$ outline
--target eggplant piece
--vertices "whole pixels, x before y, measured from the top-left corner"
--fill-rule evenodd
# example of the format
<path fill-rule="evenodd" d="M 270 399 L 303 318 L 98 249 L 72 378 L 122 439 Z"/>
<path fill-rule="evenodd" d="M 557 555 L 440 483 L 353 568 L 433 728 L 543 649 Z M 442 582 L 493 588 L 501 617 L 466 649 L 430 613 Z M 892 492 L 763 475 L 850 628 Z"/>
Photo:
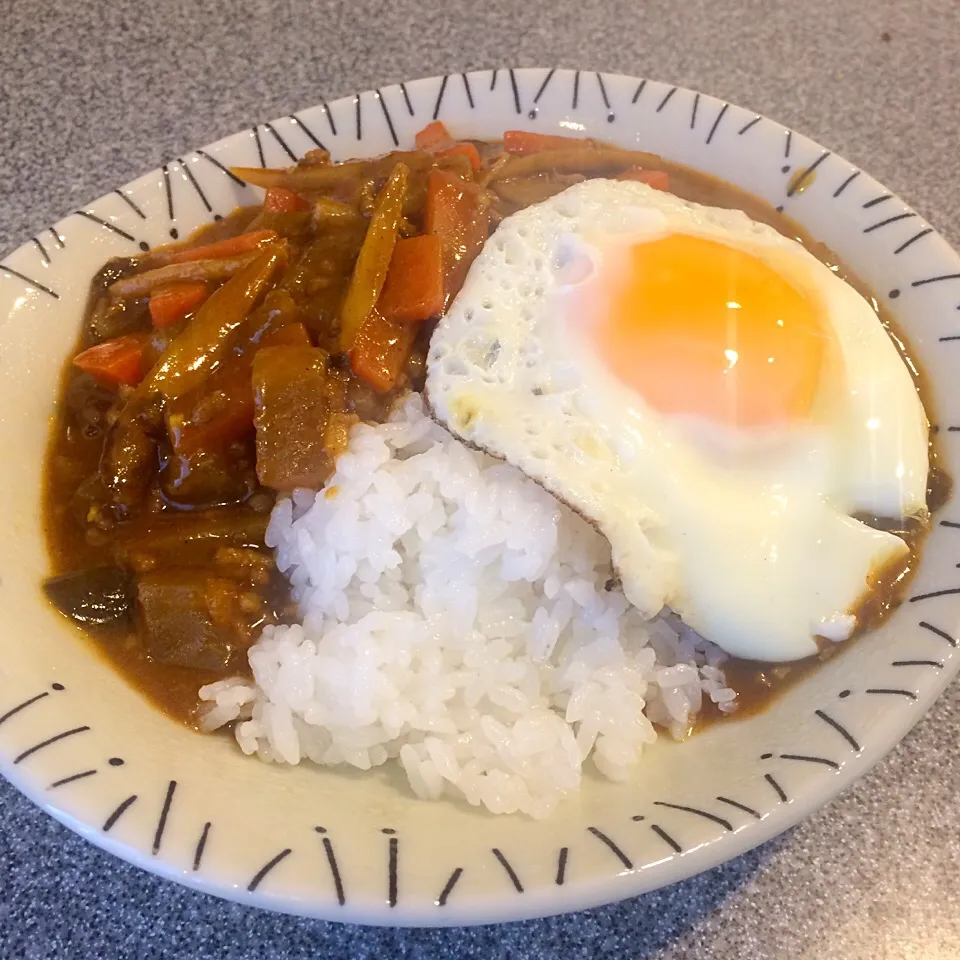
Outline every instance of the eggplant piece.
<path fill-rule="evenodd" d="M 157 465 L 156 443 L 140 420 L 122 416 L 113 427 L 104 448 L 100 465 L 100 474 L 103 482 L 117 505 L 127 510 L 135 509 L 145 498 Z"/>
<path fill-rule="evenodd" d="M 70 619 L 85 627 L 99 626 L 120 621 L 129 617 L 134 593 L 132 580 L 126 572 L 116 567 L 100 567 L 60 575 L 47 579 L 43 585 L 44 592 L 57 609 Z"/>
<path fill-rule="evenodd" d="M 170 569 L 144 574 L 137 581 L 137 614 L 146 653 L 157 662 L 200 670 L 222 671 L 228 665 L 241 637 L 237 627 L 232 624 L 215 621 L 209 595 L 209 577 L 201 571 L 189 569 Z"/>

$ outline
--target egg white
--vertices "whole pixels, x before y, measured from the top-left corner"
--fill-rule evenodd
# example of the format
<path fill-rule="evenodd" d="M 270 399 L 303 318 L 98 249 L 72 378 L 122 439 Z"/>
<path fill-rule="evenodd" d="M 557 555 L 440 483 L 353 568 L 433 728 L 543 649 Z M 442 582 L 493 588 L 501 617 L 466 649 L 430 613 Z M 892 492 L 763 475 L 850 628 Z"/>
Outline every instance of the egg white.
<path fill-rule="evenodd" d="M 904 541 L 852 519 L 858 511 L 891 518 L 924 513 L 928 466 L 926 418 L 908 371 L 869 304 L 798 244 L 741 212 L 694 205 L 641 184 L 592 179 L 503 221 L 472 267 L 463 290 L 434 333 L 428 357 L 427 397 L 437 417 L 462 438 L 508 460 L 594 522 L 609 541 L 627 597 L 648 617 L 669 604 L 690 626 L 734 655 L 775 661 L 796 659 L 817 652 L 816 635 L 844 639 L 856 623 L 850 614 L 866 590 L 868 575 L 906 555 Z M 763 443 L 732 448 L 710 424 L 683 423 L 648 407 L 640 396 L 611 375 L 595 353 L 582 312 L 608 288 L 617 247 L 670 233 L 694 234 L 740 247 L 815 290 L 842 356 L 842 375 L 826 390 L 815 421 L 763 437 Z"/>

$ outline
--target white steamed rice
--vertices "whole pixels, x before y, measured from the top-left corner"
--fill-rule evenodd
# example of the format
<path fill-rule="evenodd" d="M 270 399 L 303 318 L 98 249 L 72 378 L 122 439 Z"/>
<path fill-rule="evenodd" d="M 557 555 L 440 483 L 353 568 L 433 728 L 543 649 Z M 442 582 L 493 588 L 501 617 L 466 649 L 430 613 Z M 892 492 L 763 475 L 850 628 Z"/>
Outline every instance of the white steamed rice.
<path fill-rule="evenodd" d="M 585 760 L 615 781 L 630 777 L 660 725 L 681 738 L 707 695 L 724 710 L 734 709 L 736 693 L 723 683 L 722 652 L 667 615 L 645 622 L 615 584 L 607 542 L 585 522 L 517 470 L 464 446 L 426 416 L 419 395 L 409 396 L 386 425 L 357 425 L 330 481 L 321 492 L 303 490 L 276 504 L 266 537 L 299 602 L 304 624 L 267 628 L 248 654 L 254 681 L 232 679 L 205 686 L 199 693 L 210 704 L 203 723 L 209 730 L 236 720 L 234 734 L 243 751 L 277 763 L 347 764 L 362 769 L 398 760 L 415 794 L 423 798 L 462 797 L 495 813 L 522 811 L 535 817 L 547 816 L 564 796 L 578 789 Z"/>

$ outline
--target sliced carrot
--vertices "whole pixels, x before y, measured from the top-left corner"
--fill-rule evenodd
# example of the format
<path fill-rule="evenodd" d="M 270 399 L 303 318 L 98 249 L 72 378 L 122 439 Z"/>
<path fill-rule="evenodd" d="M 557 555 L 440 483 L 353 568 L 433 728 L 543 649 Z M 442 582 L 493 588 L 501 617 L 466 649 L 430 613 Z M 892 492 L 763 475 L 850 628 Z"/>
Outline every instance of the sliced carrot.
<path fill-rule="evenodd" d="M 397 240 L 384 284 L 376 308 L 386 320 L 402 323 L 415 323 L 440 314 L 444 305 L 444 277 L 442 248 L 439 238 L 431 234 Z"/>
<path fill-rule="evenodd" d="M 522 155 L 540 152 L 545 150 L 566 149 L 576 146 L 593 145 L 593 141 L 588 139 L 536 133 L 517 130 L 507 130 L 503 136 L 503 145 L 505 152 Z"/>
<path fill-rule="evenodd" d="M 179 263 L 197 260 L 226 258 L 236 256 L 254 251 L 263 245 L 279 239 L 276 232 L 271 230 L 261 230 L 245 233 L 225 240 L 180 251 L 173 252 L 165 257 L 165 263 Z"/>
<path fill-rule="evenodd" d="M 360 327 L 349 353 L 352 370 L 379 392 L 386 393 L 395 386 L 410 353 L 416 334 L 417 326 L 385 319 L 375 308 Z"/>
<path fill-rule="evenodd" d="M 271 187 L 266 190 L 263 205 L 264 210 L 277 213 L 288 213 L 306 210 L 309 206 L 309 202 L 295 192 L 284 187 Z"/>
<path fill-rule="evenodd" d="M 636 167 L 625 171 L 617 176 L 616 179 L 621 180 L 626 180 L 644 183 L 655 189 L 665 191 L 669 191 L 669 175 L 666 171 L 652 170 Z"/>
<path fill-rule="evenodd" d="M 201 282 L 183 282 L 159 288 L 150 296 L 149 309 L 154 329 L 160 329 L 178 323 L 197 308 L 208 296 L 207 286 Z"/>
<path fill-rule="evenodd" d="M 479 152 L 475 144 L 468 142 L 459 142 L 453 146 L 438 152 L 437 156 L 442 158 L 452 156 L 461 155 L 466 156 L 469 160 L 473 170 L 478 170 L 481 165 L 481 160 Z"/>
<path fill-rule="evenodd" d="M 424 232 L 438 237 L 442 250 L 444 274 L 444 307 L 458 293 L 471 263 L 479 252 L 488 235 L 488 214 L 481 204 L 481 191 L 476 184 L 441 170 L 434 170 L 429 173 L 424 223 Z"/>
<path fill-rule="evenodd" d="M 143 377 L 142 361 L 146 336 L 141 334 L 130 334 L 98 344 L 85 350 L 73 358 L 74 365 L 104 383 L 114 385 L 136 385 Z"/>
<path fill-rule="evenodd" d="M 417 149 L 428 151 L 432 153 L 447 149 L 453 146 L 455 142 L 442 122 L 435 120 L 416 134 L 415 143 Z"/>

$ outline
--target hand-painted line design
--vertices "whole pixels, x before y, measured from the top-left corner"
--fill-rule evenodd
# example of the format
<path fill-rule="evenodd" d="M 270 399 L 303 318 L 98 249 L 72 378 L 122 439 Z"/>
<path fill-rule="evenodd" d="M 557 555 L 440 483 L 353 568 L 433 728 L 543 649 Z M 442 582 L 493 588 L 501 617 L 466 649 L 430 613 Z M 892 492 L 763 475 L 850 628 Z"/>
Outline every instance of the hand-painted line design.
<path fill-rule="evenodd" d="M 917 595 L 909 597 L 909 602 L 917 602 L 938 597 L 957 594 L 960 593 L 960 588 L 948 588 Z"/>
<path fill-rule="evenodd" d="M 131 242 L 136 242 L 136 239 L 133 235 L 112 223 L 99 217 L 91 212 L 83 210 L 76 210 L 75 215 L 80 216 L 114 233 Z"/>
<path fill-rule="evenodd" d="M 903 689 L 885 688 L 869 688 L 865 690 L 865 694 L 892 696 L 900 696 L 912 700 L 917 700 L 917 695 L 915 692 Z"/>
<path fill-rule="evenodd" d="M 515 71 L 512 67 L 508 71 L 510 79 L 514 102 L 515 112 L 519 115 L 521 112 L 521 105 L 519 89 Z"/>
<path fill-rule="evenodd" d="M 933 228 L 929 227 L 920 231 L 904 242 L 893 251 L 894 255 L 898 255 L 908 248 L 913 244 L 933 232 Z"/>
<path fill-rule="evenodd" d="M 717 796 L 716 800 L 720 802 L 744 812 L 752 816 L 757 819 L 762 819 L 762 814 L 750 807 L 739 802 L 723 796 Z"/>
<path fill-rule="evenodd" d="M 257 151 L 258 165 L 262 168 L 266 167 L 264 148 L 258 125 L 254 125 L 251 129 L 254 138 Z"/>
<path fill-rule="evenodd" d="M 325 115 L 332 134 L 333 136 L 337 136 L 337 131 L 335 121 L 329 105 L 326 100 L 322 100 L 320 106 Z"/>
<path fill-rule="evenodd" d="M 620 861 L 627 870 L 633 869 L 633 862 L 611 838 L 594 826 L 589 826 L 586 830 L 603 843 Z"/>
<path fill-rule="evenodd" d="M 914 212 L 907 212 L 893 216 L 868 226 L 863 229 L 863 233 L 869 233 L 879 229 L 887 225 L 917 216 Z"/>
<path fill-rule="evenodd" d="M 840 770 L 840 764 L 830 759 L 824 757 L 796 754 L 780 754 L 780 759 L 794 761 L 823 765 L 835 770 Z"/>
<path fill-rule="evenodd" d="M 858 752 L 862 749 L 859 743 L 847 729 L 835 719 L 823 710 L 817 709 L 814 714 L 821 720 L 840 734 L 853 750 Z"/>
<path fill-rule="evenodd" d="M 603 102 L 607 110 L 607 114 L 606 119 L 609 124 L 615 121 L 615 113 L 613 112 L 611 103 L 609 99 L 605 84 L 601 73 L 597 72 L 595 74 Z"/>
<path fill-rule="evenodd" d="M 339 867 L 330 838 L 327 836 L 322 836 L 322 843 L 328 865 L 334 885 L 339 905 L 343 906 L 346 901 L 342 878 Z M 326 834 L 326 828 L 319 826 L 314 829 L 319 834 Z"/>
<path fill-rule="evenodd" d="M 503 854 L 498 848 L 492 848 L 492 853 L 503 868 L 517 892 L 521 893 L 525 892 L 523 886 L 517 874 L 509 862 Z"/>
<path fill-rule="evenodd" d="M 677 91 L 677 87 L 672 87 L 662 99 L 656 109 L 656 112 L 659 113 L 663 110 Z"/>
<path fill-rule="evenodd" d="M 491 72 L 491 78 L 489 90 L 492 92 L 496 87 L 498 76 L 499 70 L 494 68 Z"/>
<path fill-rule="evenodd" d="M 375 95 L 379 102 L 394 146 L 399 146 L 399 142 L 392 119 L 389 112 L 382 90 L 376 89 Z"/>
<path fill-rule="evenodd" d="M 361 94 L 357 94 L 354 98 L 355 102 L 355 126 L 356 138 L 359 142 L 362 138 L 362 98 Z"/>
<path fill-rule="evenodd" d="M 0 725 L 2 725 L 11 718 L 30 706 L 49 696 L 49 691 L 44 691 L 22 702 L 9 710 L 0 716 Z"/>
<path fill-rule="evenodd" d="M 571 108 L 575 110 L 578 109 L 580 72 L 579 70 L 575 70 L 573 80 L 572 97 Z"/>
<path fill-rule="evenodd" d="M 562 885 L 565 881 L 566 870 L 569 852 L 568 847 L 562 847 L 559 852 L 555 882 L 556 885 Z"/>
<path fill-rule="evenodd" d="M 784 153 L 784 158 L 787 159 L 791 157 L 792 138 L 793 134 L 792 130 L 786 130 Z"/>
<path fill-rule="evenodd" d="M 471 109 L 475 109 L 475 104 L 472 91 L 467 73 L 463 72 L 460 75 L 462 80 L 466 97 L 469 105 Z"/>
<path fill-rule="evenodd" d="M 694 98 L 691 111 L 690 128 L 691 130 L 695 129 L 697 116 L 700 100 L 700 93 L 696 92 Z"/>
<path fill-rule="evenodd" d="M 171 224 L 175 224 L 176 220 L 174 206 L 171 178 L 168 164 L 163 164 L 161 168 L 162 175 L 168 213 L 168 218 Z M 178 239 L 179 233 L 175 225 L 169 229 L 169 235 L 174 239 Z"/>
<path fill-rule="evenodd" d="M 184 176 L 189 182 L 200 199 L 208 213 L 214 213 L 213 208 L 198 181 L 189 167 L 188 163 L 180 157 L 177 161 Z"/>
<path fill-rule="evenodd" d="M 956 648 L 959 645 L 957 639 L 941 629 L 925 621 L 920 621 L 918 626 L 946 641 L 952 647 Z"/>
<path fill-rule="evenodd" d="M 0 263 L 0 272 L 7 274 L 20 280 L 30 287 L 40 291 L 59 301 L 60 295 L 51 288 L 4 264 Z"/>
<path fill-rule="evenodd" d="M 534 105 L 538 104 L 547 87 L 555 74 L 557 68 L 551 68 L 546 74 L 537 91 L 533 99 Z"/>
<path fill-rule="evenodd" d="M 391 908 L 396 907 L 398 900 L 398 848 L 399 842 L 397 837 L 393 836 L 389 838 L 388 849 L 388 903 Z"/>
<path fill-rule="evenodd" d="M 399 85 L 410 117 L 414 117 L 415 112 L 405 83 L 401 82 Z"/>
<path fill-rule="evenodd" d="M 123 815 L 138 799 L 138 795 L 135 794 L 128 797 L 120 803 L 117 807 L 108 817 L 104 823 L 102 829 L 104 833 L 109 832 L 112 828 Z"/>
<path fill-rule="evenodd" d="M 86 725 L 82 725 L 60 733 L 36 744 L 25 750 L 15 757 L 13 761 L 14 766 L 18 764 L 51 745 L 85 732 L 89 731 L 90 727 Z"/>
<path fill-rule="evenodd" d="M 787 802 L 788 798 L 786 793 L 774 777 L 770 773 L 764 774 L 764 779 L 769 783 L 778 796 L 781 802 Z"/>
<path fill-rule="evenodd" d="M 52 236 L 57 246 L 62 249 L 66 246 L 64 237 L 53 227 L 48 227 L 47 230 Z"/>
<path fill-rule="evenodd" d="M 682 853 L 682 846 L 658 824 L 650 824 L 650 829 L 666 843 L 674 852 L 678 854 Z"/>
<path fill-rule="evenodd" d="M 168 785 L 161 811 L 153 839 L 152 851 L 155 856 L 159 853 L 173 799 L 177 786 L 177 782 L 171 780 Z"/>
<path fill-rule="evenodd" d="M 249 185 L 238 177 L 227 167 L 217 159 L 202 149 L 195 152 L 217 168 L 224 174 L 241 187 L 248 188 Z"/>
<path fill-rule="evenodd" d="M 194 872 L 199 871 L 207 844 L 211 827 L 211 822 L 206 822 L 196 845 L 192 867 Z"/>
<path fill-rule="evenodd" d="M 862 204 L 862 209 L 869 209 L 886 201 L 892 199 L 893 194 L 885 193 L 867 201 Z"/>
<path fill-rule="evenodd" d="M 296 163 L 298 156 L 291 148 L 276 129 L 272 123 L 268 122 L 263 124 L 279 144 L 292 162 Z"/>
<path fill-rule="evenodd" d="M 292 853 L 292 848 L 286 848 L 269 861 L 262 867 L 256 873 L 247 886 L 247 892 L 254 893 L 270 872 Z"/>
<path fill-rule="evenodd" d="M 435 903 L 439 908 L 445 906 L 453 890 L 463 873 L 463 868 L 457 867 L 451 874 L 444 886 Z"/>
<path fill-rule="evenodd" d="M 729 109 L 729 103 L 724 103 L 717 115 L 710 129 L 706 139 L 706 144 L 710 144 L 721 122 Z"/>
<path fill-rule="evenodd" d="M 443 98 L 448 81 L 448 75 L 444 75 L 440 84 L 432 115 L 432 120 L 437 120 L 439 115 Z"/>
<path fill-rule="evenodd" d="M 738 135 L 742 136 L 759 123 L 762 119 L 762 117 L 758 115 L 753 119 L 748 122 L 738 130 Z"/>
<path fill-rule="evenodd" d="M 148 218 L 140 206 L 126 193 L 120 189 L 116 189 L 112 192 L 118 196 L 138 215 L 140 219 L 145 220 Z"/>
<path fill-rule="evenodd" d="M 921 666 L 939 669 L 944 669 L 945 665 L 941 661 L 918 659 L 912 660 L 898 660 L 891 663 L 892 667 L 916 667 Z"/>
<path fill-rule="evenodd" d="M 645 79 L 641 79 L 635 91 L 631 100 L 631 104 L 635 105 L 639 99 L 641 95 L 647 84 L 647 80 Z"/>
<path fill-rule="evenodd" d="M 723 826 L 727 831 L 733 831 L 733 826 L 729 821 L 715 814 L 693 807 L 662 801 L 654 801 L 654 805 L 675 810 L 681 811 L 695 815 Z"/>
<path fill-rule="evenodd" d="M 79 780 L 85 779 L 98 773 L 97 769 L 89 769 L 72 775 L 61 778 L 50 784 L 46 789 L 53 790 Z"/>
<path fill-rule="evenodd" d="M 823 151 L 820 156 L 796 177 L 792 179 L 787 190 L 786 195 L 789 199 L 796 194 L 801 192 L 812 183 L 812 179 L 816 171 L 820 166 L 831 155 L 831 151 Z"/>
<path fill-rule="evenodd" d="M 860 170 L 855 170 L 837 187 L 833 194 L 833 198 L 838 198 L 847 188 L 850 184 L 860 176 L 861 172 Z"/>
<path fill-rule="evenodd" d="M 960 273 L 952 273 L 914 281 L 911 284 L 912 287 L 918 287 L 934 283 L 952 280 L 960 279 Z"/>
<path fill-rule="evenodd" d="M 292 114 L 287 117 L 291 122 L 301 129 L 316 148 L 323 150 L 327 149 L 323 143 L 298 115 Z"/>

